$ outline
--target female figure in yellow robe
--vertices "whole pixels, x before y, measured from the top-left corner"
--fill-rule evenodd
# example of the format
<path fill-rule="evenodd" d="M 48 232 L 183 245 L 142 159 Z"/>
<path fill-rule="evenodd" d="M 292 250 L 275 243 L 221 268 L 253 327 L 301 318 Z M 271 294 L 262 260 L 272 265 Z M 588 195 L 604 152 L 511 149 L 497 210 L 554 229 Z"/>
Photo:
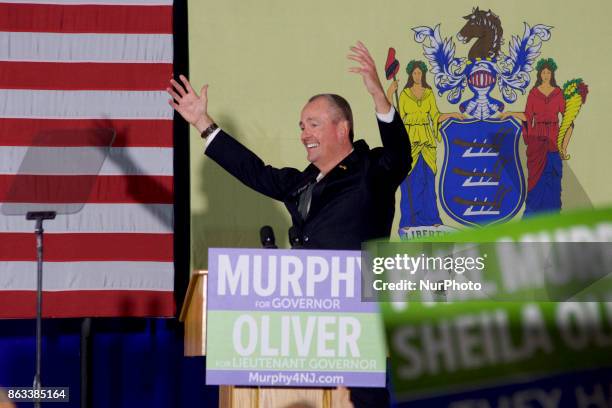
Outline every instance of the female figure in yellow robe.
<path fill-rule="evenodd" d="M 437 143 L 441 141 L 439 130 L 440 123 L 451 117 L 459 119 L 465 118 L 459 113 L 443 113 L 439 112 L 432 89 L 426 82 L 426 76 L 427 68 L 424 62 L 412 60 L 407 67 L 408 81 L 399 98 L 399 112 L 406 127 L 411 142 L 413 167 L 401 186 L 401 198 L 400 203 L 401 213 L 399 233 L 401 237 L 410 227 L 425 226 L 438 226 L 442 224 L 438 211 L 435 184 Z M 397 81 L 393 81 L 387 93 L 388 97 L 397 89 Z"/>

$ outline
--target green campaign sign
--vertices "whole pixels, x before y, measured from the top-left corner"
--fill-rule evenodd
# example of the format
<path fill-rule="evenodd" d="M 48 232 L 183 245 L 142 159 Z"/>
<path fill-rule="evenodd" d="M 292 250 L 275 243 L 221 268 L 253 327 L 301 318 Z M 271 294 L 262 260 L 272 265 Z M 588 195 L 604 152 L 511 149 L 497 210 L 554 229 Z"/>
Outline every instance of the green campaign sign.
<path fill-rule="evenodd" d="M 609 244 L 612 240 L 612 208 L 592 211 L 545 217 L 467 231 L 414 243 L 407 244 L 410 252 L 410 245 L 420 245 L 419 249 L 429 248 L 431 254 L 439 243 L 471 243 L 474 248 L 483 249 L 502 242 L 523 248 L 536 247 L 541 253 L 546 242 L 558 252 L 577 253 L 571 246 L 596 253 L 597 257 L 585 256 L 583 265 L 572 263 L 572 274 L 568 275 L 563 265 L 553 262 L 550 271 L 536 279 L 531 272 L 521 276 L 520 266 L 527 262 L 525 253 L 515 259 L 515 276 L 511 277 L 512 270 L 501 272 L 499 259 L 488 260 L 491 272 L 487 279 L 495 284 L 495 297 L 491 292 L 477 295 L 432 296 L 430 292 L 390 291 L 381 294 L 396 301 L 380 304 L 386 329 L 394 386 L 400 400 L 411 400 L 512 383 L 521 378 L 540 378 L 557 374 L 612 366 L 612 286 L 610 282 Z M 542 302 L 543 295 L 553 298 L 560 293 L 572 301 Z M 548 253 L 548 260 L 556 259 Z M 504 282 L 503 273 L 509 274 Z"/>

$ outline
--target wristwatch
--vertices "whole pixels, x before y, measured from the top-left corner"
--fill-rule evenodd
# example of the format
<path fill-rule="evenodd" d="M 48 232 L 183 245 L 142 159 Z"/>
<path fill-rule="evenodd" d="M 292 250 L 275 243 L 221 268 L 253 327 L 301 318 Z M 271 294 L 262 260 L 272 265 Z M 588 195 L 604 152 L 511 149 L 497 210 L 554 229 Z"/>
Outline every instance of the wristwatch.
<path fill-rule="evenodd" d="M 201 134 L 201 136 L 204 140 L 205 139 L 209 136 L 217 129 L 218 129 L 218 125 L 214 122 L 206 128 Z"/>

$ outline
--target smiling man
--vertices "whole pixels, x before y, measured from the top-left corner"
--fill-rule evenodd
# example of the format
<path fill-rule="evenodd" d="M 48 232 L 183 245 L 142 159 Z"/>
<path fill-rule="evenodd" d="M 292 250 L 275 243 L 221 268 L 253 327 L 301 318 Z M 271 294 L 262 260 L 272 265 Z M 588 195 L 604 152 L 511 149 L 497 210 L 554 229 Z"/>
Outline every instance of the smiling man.
<path fill-rule="evenodd" d="M 173 98 L 168 102 L 191 124 L 196 127 L 206 141 L 206 154 L 246 185 L 265 195 L 284 202 L 304 247 L 316 249 L 360 249 L 363 241 L 389 236 L 395 209 L 395 191 L 410 169 L 411 164 L 410 143 L 400 118 L 386 98 L 376 71 L 375 63 L 364 45 L 358 41 L 347 57 L 359 64 L 348 71 L 360 75 L 374 103 L 383 146 L 372 149 L 362 140 L 353 141 L 353 119 L 350 105 L 343 97 L 332 94 L 321 94 L 312 97 L 302 110 L 299 124 L 301 129 L 300 139 L 306 150 L 307 159 L 311 164 L 303 171 L 293 168 L 277 168 L 264 164 L 261 159 L 218 127 L 207 112 L 207 85 L 197 94 L 184 76 L 180 76 L 181 84 L 173 79 L 167 91 Z"/>
<path fill-rule="evenodd" d="M 353 119 L 350 105 L 343 97 L 333 94 L 314 95 L 302 109 L 299 125 L 301 130 L 300 139 L 306 150 L 307 159 L 311 164 L 303 171 L 293 168 L 277 168 L 264 164 L 260 158 L 217 126 L 207 112 L 207 85 L 197 94 L 184 76 L 180 76 L 182 85 L 173 79 L 167 91 L 172 98 L 169 102 L 189 123 L 196 127 L 206 141 L 206 154 L 243 183 L 261 193 L 284 203 L 288 210 L 303 247 L 314 249 L 341 249 L 360 250 L 362 242 L 376 238 L 389 237 L 395 209 L 395 193 L 399 185 L 405 178 L 411 166 L 411 147 L 405 128 L 400 118 L 386 98 L 376 71 L 375 63 L 366 47 L 359 41 L 347 57 L 359 64 L 348 70 L 361 76 L 366 89 L 373 99 L 383 146 L 372 149 L 362 140 L 353 142 Z M 384 389 L 353 388 L 350 394 L 355 407 L 382 407 L 388 405 L 388 395 Z"/>
<path fill-rule="evenodd" d="M 353 122 L 351 109 L 347 101 L 338 95 L 330 94 L 321 94 L 312 97 L 302 111 L 300 123 L 301 135 L 301 140 L 307 150 L 307 160 L 315 166 L 324 174 L 328 173 L 341 159 L 349 155 L 353 149 L 353 134 L 352 130 Z"/>

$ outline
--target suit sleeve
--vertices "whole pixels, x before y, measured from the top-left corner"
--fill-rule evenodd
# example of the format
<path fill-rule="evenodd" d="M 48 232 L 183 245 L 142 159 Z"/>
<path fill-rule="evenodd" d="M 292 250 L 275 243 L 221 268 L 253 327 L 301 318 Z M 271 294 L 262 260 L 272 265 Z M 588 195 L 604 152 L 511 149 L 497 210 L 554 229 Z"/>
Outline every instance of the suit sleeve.
<path fill-rule="evenodd" d="M 223 131 L 220 131 L 215 138 L 207 148 L 205 154 L 211 158 L 223 168 L 247 186 L 258 192 L 277 200 L 283 201 L 288 191 L 300 177 L 300 171 L 294 168 L 276 168 L 266 164 L 254 153 Z"/>
<path fill-rule="evenodd" d="M 412 158 L 410 141 L 405 127 L 398 113 L 395 112 L 392 122 L 386 123 L 378 120 L 378 125 L 383 147 L 382 153 L 378 160 L 378 166 L 399 184 L 407 175 L 412 165 Z"/>

